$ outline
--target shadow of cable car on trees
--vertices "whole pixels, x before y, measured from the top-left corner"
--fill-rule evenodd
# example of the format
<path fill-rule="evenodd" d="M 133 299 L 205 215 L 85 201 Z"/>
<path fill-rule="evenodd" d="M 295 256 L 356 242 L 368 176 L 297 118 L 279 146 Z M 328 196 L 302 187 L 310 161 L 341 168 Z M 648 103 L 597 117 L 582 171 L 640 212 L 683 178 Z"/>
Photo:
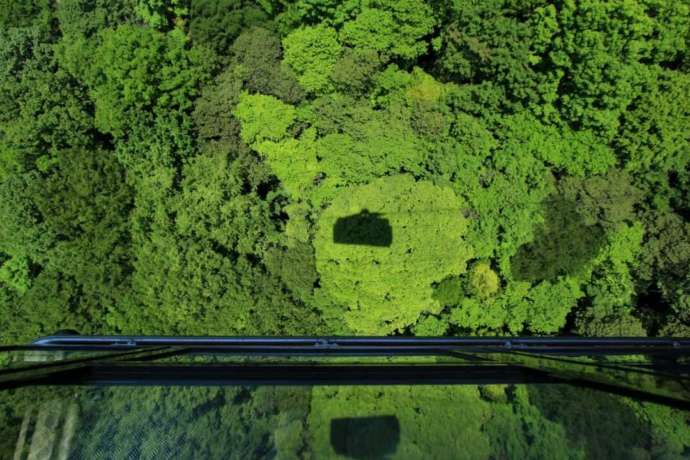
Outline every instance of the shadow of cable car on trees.
<path fill-rule="evenodd" d="M 356 459 L 366 459 L 385 458 L 395 453 L 400 440 L 400 424 L 398 418 L 394 415 L 379 415 L 381 416 L 352 417 L 332 419 L 330 429 L 330 441 L 335 452 L 341 455 Z"/>
<path fill-rule="evenodd" d="M 587 225 L 582 216 L 578 213 L 576 203 L 559 195 L 553 195 L 545 201 L 545 220 L 542 226 L 536 231 L 534 240 L 520 247 L 511 260 L 511 268 L 514 279 L 521 281 L 532 281 L 553 280 L 559 276 L 576 274 L 591 260 L 596 256 L 604 244 L 605 232 L 600 225 Z"/>
<path fill-rule="evenodd" d="M 392 227 L 388 219 L 384 217 L 379 213 L 372 213 L 365 209 L 360 212 L 360 213 L 339 218 L 335 222 L 333 230 L 333 241 L 338 244 L 361 245 L 380 247 L 387 247 L 391 246 L 393 240 Z"/>

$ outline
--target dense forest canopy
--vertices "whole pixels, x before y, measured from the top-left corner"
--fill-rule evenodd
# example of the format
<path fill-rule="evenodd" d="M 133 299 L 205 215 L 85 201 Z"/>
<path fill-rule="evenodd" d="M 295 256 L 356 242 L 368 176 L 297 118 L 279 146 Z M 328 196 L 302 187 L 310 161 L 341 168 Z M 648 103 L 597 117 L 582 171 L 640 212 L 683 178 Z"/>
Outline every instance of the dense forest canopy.
<path fill-rule="evenodd" d="M 690 6 L 687 0 L 255 0 L 0 0 L 0 343 L 23 341 L 64 329 L 94 333 L 231 335 L 238 334 L 489 334 L 682 335 L 690 332 Z"/>

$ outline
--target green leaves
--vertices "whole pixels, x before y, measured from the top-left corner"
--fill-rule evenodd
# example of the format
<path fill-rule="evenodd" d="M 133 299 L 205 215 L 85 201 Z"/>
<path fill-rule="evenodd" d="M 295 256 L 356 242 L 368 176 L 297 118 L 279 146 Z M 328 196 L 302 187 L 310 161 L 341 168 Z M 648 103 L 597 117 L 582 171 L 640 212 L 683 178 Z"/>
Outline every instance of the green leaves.
<path fill-rule="evenodd" d="M 399 1 L 389 0 L 384 0 L 365 4 L 354 20 L 346 22 L 341 31 L 341 38 L 343 43 L 363 50 L 372 50 L 407 60 L 412 60 L 426 53 L 428 49 L 428 43 L 422 39 L 430 34 L 435 24 L 435 20 L 430 6 L 425 1 L 403 0 Z"/>
<path fill-rule="evenodd" d="M 95 118 L 96 126 L 101 130 L 121 138 L 134 125 L 140 123 L 142 114 L 149 112 L 184 112 L 191 108 L 193 99 L 199 92 L 199 85 L 208 79 L 209 67 L 213 62 L 209 54 L 200 49 L 187 49 L 187 42 L 183 32 L 176 30 L 165 34 L 144 28 L 129 26 L 121 26 L 116 29 L 108 29 L 103 34 L 102 43 L 94 54 L 88 80 L 96 109 Z"/>
<path fill-rule="evenodd" d="M 295 121 L 296 113 L 295 108 L 271 96 L 259 95 L 250 95 L 245 93 L 241 96 L 234 113 L 242 124 L 241 136 L 243 141 L 249 144 L 260 143 L 267 140 L 278 141 L 285 137 L 289 128 Z"/>
<path fill-rule="evenodd" d="M 308 92 L 320 92 L 329 88 L 329 78 L 341 53 L 341 47 L 337 39 L 336 31 L 328 26 L 322 25 L 314 27 L 305 27 L 295 30 L 282 41 L 285 51 L 285 63 L 292 67 L 297 74 L 300 85 Z"/>
<path fill-rule="evenodd" d="M 322 290 L 343 306 L 345 321 L 358 334 L 378 334 L 392 332 L 414 323 L 422 312 L 438 313 L 442 307 L 432 297 L 432 283 L 440 281 L 448 276 L 465 272 L 465 262 L 471 255 L 471 249 L 462 239 L 467 224 L 461 214 L 462 202 L 450 189 L 436 186 L 428 182 L 417 182 L 409 176 L 395 176 L 376 180 L 367 185 L 342 191 L 320 217 L 315 238 L 316 264 Z M 366 211 L 377 216 L 363 235 L 363 240 L 349 244 L 340 242 L 335 233 L 341 221 Z M 385 231 L 388 227 L 391 233 L 389 246 L 366 242 L 373 237 L 375 231 Z"/>
<path fill-rule="evenodd" d="M 154 28 L 160 29 L 168 27 L 170 24 L 181 23 L 189 12 L 189 0 L 138 0 L 135 9 L 136 13 L 144 22 Z"/>
<path fill-rule="evenodd" d="M 47 330 L 60 321 L 88 330 L 220 333 L 322 331 L 344 333 L 554 333 L 567 331 L 585 334 L 679 330 L 690 324 L 688 204 L 688 30 L 690 10 L 683 0 L 569 1 L 456 0 L 451 2 L 369 0 L 223 1 L 152 0 L 35 0 L 0 8 L 0 246 L 1 311 L 35 322 L 25 333 Z"/>

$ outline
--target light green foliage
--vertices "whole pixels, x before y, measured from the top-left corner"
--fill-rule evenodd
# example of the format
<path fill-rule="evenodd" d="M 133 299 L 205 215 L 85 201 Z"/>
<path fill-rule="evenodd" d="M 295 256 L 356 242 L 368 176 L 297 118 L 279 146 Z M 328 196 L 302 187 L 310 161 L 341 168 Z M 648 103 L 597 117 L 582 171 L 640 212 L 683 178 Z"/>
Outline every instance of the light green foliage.
<path fill-rule="evenodd" d="M 398 330 L 413 323 L 423 311 L 439 313 L 441 306 L 432 299 L 432 284 L 450 275 L 462 273 L 472 251 L 462 239 L 467 224 L 460 213 L 463 204 L 450 189 L 439 187 L 427 182 L 417 182 L 408 175 L 376 180 L 367 185 L 343 191 L 320 217 L 315 241 L 317 269 L 321 278 L 321 286 L 328 295 L 344 306 L 345 321 L 356 333 L 377 334 Z M 365 210 L 386 220 L 392 232 L 392 240 L 389 246 L 370 246 L 334 242 L 337 221 L 363 212 Z M 382 230 L 378 227 L 356 230 L 374 232 Z"/>
<path fill-rule="evenodd" d="M 345 23 L 340 33 L 343 43 L 359 49 L 371 50 L 408 60 L 412 60 L 427 53 L 428 43 L 422 39 L 430 34 L 436 22 L 432 13 L 432 9 L 425 1 L 407 0 L 378 0 L 380 1 L 364 2 L 362 8 L 354 19 Z"/>
<path fill-rule="evenodd" d="M 3 262 L 0 268 L 0 283 L 14 290 L 20 295 L 25 293 L 30 288 L 31 282 L 29 270 L 28 258 L 25 256 L 15 256 Z"/>
<path fill-rule="evenodd" d="M 138 16 L 146 23 L 152 27 L 160 29 L 168 27 L 172 24 L 181 24 L 184 19 L 189 13 L 189 0 L 138 0 L 135 9 Z"/>
<path fill-rule="evenodd" d="M 686 47 L 681 38 L 687 29 L 689 10 L 682 2 L 609 2 L 588 1 L 579 3 L 571 2 L 564 4 L 558 15 L 562 34 L 557 43 L 557 50 L 549 55 L 555 67 L 562 69 L 562 80 L 567 79 L 569 89 L 559 96 L 563 113 L 569 119 L 585 127 L 590 127 L 600 132 L 605 138 L 610 139 L 619 127 L 621 116 L 636 97 L 643 94 L 643 85 L 656 78 L 656 69 L 642 62 L 663 63 L 673 61 Z M 672 15 L 677 18 L 670 21 L 668 15 Z"/>
<path fill-rule="evenodd" d="M 363 458 L 381 457 L 381 453 L 394 454 L 402 458 L 440 458 L 451 451 L 456 459 L 489 459 L 491 452 L 488 438 L 481 430 L 483 425 L 490 417 L 489 404 L 479 400 L 478 387 L 464 386 L 435 386 L 419 391 L 420 387 L 399 386 L 377 387 L 330 387 L 324 386 L 313 389 L 310 414 L 308 418 L 309 440 L 315 451 L 328 458 L 348 458 L 334 450 L 330 435 L 331 420 L 335 419 L 395 415 L 399 425 L 399 443 L 389 446 L 380 446 L 372 442 L 359 447 L 372 450 L 361 454 Z M 358 451 L 357 446 L 350 447 Z"/>
<path fill-rule="evenodd" d="M 314 132 L 311 130 L 304 133 L 301 139 L 291 139 L 281 142 L 264 141 L 255 148 L 258 152 L 265 156 L 276 175 L 280 179 L 288 193 L 294 200 L 298 200 L 300 196 L 307 196 L 319 174 L 314 141 Z"/>
<path fill-rule="evenodd" d="M 567 277 L 556 281 L 543 281 L 533 287 L 527 282 L 512 282 L 498 295 L 489 299 L 483 299 L 476 297 L 467 297 L 461 300 L 451 312 L 451 321 L 462 329 L 473 330 L 487 334 L 494 334 L 498 332 L 517 334 L 526 329 L 537 334 L 548 334 L 557 332 L 566 325 L 566 317 L 582 295 L 576 280 Z"/>
<path fill-rule="evenodd" d="M 424 175 L 424 164 L 431 153 L 424 150 L 428 145 L 414 131 L 411 108 L 407 104 L 404 86 L 395 97 L 400 99 L 388 110 L 376 110 L 365 105 L 353 105 L 353 99 L 339 95 L 325 96 L 316 100 L 308 107 L 303 107 L 296 111 L 291 107 L 273 98 L 260 95 L 248 96 L 247 101 L 258 101 L 254 104 L 240 103 L 236 112 L 242 124 L 242 130 L 245 141 L 253 143 L 253 148 L 267 159 L 272 168 L 294 200 L 310 201 L 315 205 L 332 200 L 340 189 L 349 185 L 364 184 L 376 177 L 403 172 Z M 282 140 L 293 118 L 293 113 L 298 117 L 296 121 L 309 124 L 299 137 Z M 263 122 L 260 117 L 272 117 L 270 122 Z M 259 141 L 264 138 L 272 140 Z"/>
<path fill-rule="evenodd" d="M 285 62 L 297 72 L 299 84 L 308 92 L 319 92 L 328 89 L 330 76 L 341 53 L 341 47 L 337 39 L 336 30 L 324 25 L 313 27 L 304 27 L 294 31 L 282 40 L 285 51 Z"/>
<path fill-rule="evenodd" d="M 537 334 L 546 334 L 558 332 L 565 326 L 568 313 L 575 307 L 578 300 L 582 295 L 578 280 L 571 278 L 566 278 L 555 282 L 543 281 L 531 290 L 527 296 L 528 303 L 525 320 L 528 330 Z"/>
<path fill-rule="evenodd" d="M 240 98 L 234 114 L 242 124 L 241 138 L 245 142 L 251 144 L 269 140 L 277 141 L 285 137 L 289 128 L 295 120 L 296 113 L 294 107 L 284 103 L 272 96 L 258 95 L 252 95 L 244 93 Z"/>
<path fill-rule="evenodd" d="M 447 319 L 432 315 L 427 315 L 419 320 L 414 326 L 413 329 L 415 335 L 425 337 L 436 337 L 445 335 L 448 328 L 448 324 Z"/>
<path fill-rule="evenodd" d="M 276 24 L 282 35 L 286 34 L 304 24 L 312 24 L 322 22 L 340 25 L 354 14 L 361 4 L 360 0 L 282 0 L 260 0 L 262 7 L 267 11 L 276 12 L 280 11 L 276 18 Z"/>
<path fill-rule="evenodd" d="M 493 271 L 488 263 L 480 262 L 473 266 L 469 273 L 469 290 L 471 294 L 482 299 L 485 298 L 490 297 L 498 291 L 500 286 L 500 281 L 497 274 Z"/>
<path fill-rule="evenodd" d="M 502 134 L 506 138 L 504 146 L 504 153 L 511 155 L 524 155 L 528 153 L 552 167 L 557 171 L 564 171 L 571 175 L 581 176 L 606 173 L 609 168 L 615 165 L 616 159 L 613 150 L 601 143 L 591 131 L 581 130 L 575 131 L 565 125 L 560 127 L 543 124 L 533 117 L 523 113 L 515 116 L 507 117 Z"/>

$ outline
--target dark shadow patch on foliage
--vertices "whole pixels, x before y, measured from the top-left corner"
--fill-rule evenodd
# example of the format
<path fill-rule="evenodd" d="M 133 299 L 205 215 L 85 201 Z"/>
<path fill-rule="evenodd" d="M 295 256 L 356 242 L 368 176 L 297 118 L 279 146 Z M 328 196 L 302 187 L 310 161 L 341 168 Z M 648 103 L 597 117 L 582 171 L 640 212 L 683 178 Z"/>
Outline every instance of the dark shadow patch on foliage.
<path fill-rule="evenodd" d="M 587 459 L 624 459 L 635 458 L 635 454 L 649 450 L 651 439 L 649 427 L 639 419 L 632 407 L 627 405 L 618 397 L 594 390 L 567 385 L 529 385 L 528 389 L 530 402 L 536 406 L 545 418 L 562 426 L 572 446 L 584 448 Z"/>
<path fill-rule="evenodd" d="M 310 296 L 315 288 L 319 287 L 318 275 L 315 265 L 315 259 L 313 246 L 311 244 L 299 241 L 293 241 L 291 247 L 272 247 L 267 250 L 264 258 L 264 262 L 271 273 L 275 274 L 282 280 L 286 287 L 300 299 L 304 299 Z"/>
<path fill-rule="evenodd" d="M 391 246 L 393 239 L 392 228 L 388 219 L 384 218 L 378 213 L 371 213 L 366 209 L 361 212 L 354 215 L 338 218 L 333 229 L 333 239 L 335 243 L 340 244 L 362 245 L 383 247 L 387 247 Z"/>
<path fill-rule="evenodd" d="M 398 418 L 394 415 L 383 415 L 381 416 L 357 417 L 336 418 L 331 420 L 330 433 L 330 443 L 337 454 L 357 459 L 381 458 L 395 453 L 400 439 L 400 426 Z"/>
<path fill-rule="evenodd" d="M 545 203 L 545 222 L 536 233 L 534 241 L 520 247 L 511 260 L 512 275 L 518 281 L 533 281 L 552 280 L 562 275 L 575 274 L 597 255 L 604 243 L 605 231 L 598 225 L 587 225 L 582 217 L 578 212 L 575 202 L 558 195 L 549 198 Z"/>
<path fill-rule="evenodd" d="M 446 307 L 458 305 L 465 296 L 463 281 L 459 276 L 449 276 L 433 286 L 434 288 L 432 298 L 438 301 L 442 306 Z"/>

